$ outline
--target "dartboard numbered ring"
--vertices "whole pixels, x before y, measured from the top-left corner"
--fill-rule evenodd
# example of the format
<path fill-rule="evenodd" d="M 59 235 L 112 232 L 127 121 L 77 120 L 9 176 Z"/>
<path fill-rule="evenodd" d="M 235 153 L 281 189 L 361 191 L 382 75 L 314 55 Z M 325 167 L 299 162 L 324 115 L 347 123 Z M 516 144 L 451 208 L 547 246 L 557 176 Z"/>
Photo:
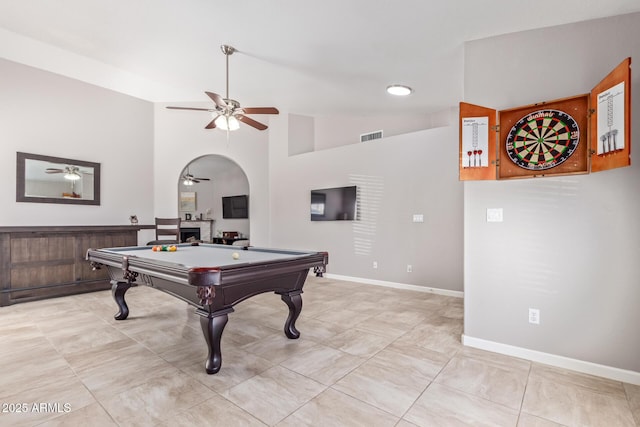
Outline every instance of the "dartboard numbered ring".
<path fill-rule="evenodd" d="M 580 139 L 580 131 L 577 121 L 570 115 L 562 111 L 549 109 L 531 112 L 517 121 L 508 134 L 506 140 L 506 150 L 509 157 L 519 167 L 529 170 L 546 170 L 557 166 L 563 163 L 573 154 L 577 147 Z"/>

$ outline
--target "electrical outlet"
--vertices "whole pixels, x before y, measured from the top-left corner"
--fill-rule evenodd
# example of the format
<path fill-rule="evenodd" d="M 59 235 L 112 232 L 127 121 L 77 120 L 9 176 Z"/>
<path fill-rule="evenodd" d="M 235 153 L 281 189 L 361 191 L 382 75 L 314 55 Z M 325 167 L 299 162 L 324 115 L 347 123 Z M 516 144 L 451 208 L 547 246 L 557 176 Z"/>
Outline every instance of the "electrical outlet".
<path fill-rule="evenodd" d="M 540 324 L 540 311 L 539 309 L 529 308 L 529 323 L 534 324 Z"/>
<path fill-rule="evenodd" d="M 412 272 L 412 265 L 407 265 L 407 272 L 410 273 Z"/>
<path fill-rule="evenodd" d="M 377 261 L 373 261 L 373 269 L 377 269 L 378 268 L 378 264 Z"/>

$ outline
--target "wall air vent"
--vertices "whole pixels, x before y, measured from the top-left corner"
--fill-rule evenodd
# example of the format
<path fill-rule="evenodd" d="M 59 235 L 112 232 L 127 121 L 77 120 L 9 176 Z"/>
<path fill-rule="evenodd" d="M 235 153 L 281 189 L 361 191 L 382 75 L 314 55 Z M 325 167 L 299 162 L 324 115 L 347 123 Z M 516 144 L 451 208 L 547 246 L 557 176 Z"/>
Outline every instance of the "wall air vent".
<path fill-rule="evenodd" d="M 383 138 L 383 130 L 379 130 L 379 131 L 372 132 L 360 135 L 360 142 L 367 142 L 372 140 L 379 139 Z"/>

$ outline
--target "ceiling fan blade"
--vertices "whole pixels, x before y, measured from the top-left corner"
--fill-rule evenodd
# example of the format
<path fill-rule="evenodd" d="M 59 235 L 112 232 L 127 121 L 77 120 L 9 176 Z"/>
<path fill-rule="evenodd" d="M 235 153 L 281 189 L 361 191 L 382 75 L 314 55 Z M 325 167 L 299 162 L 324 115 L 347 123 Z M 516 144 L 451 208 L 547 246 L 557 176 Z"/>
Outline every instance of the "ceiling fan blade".
<path fill-rule="evenodd" d="M 61 173 L 64 171 L 61 169 L 51 168 L 47 168 L 45 171 L 45 172 L 50 174 L 53 173 Z"/>
<path fill-rule="evenodd" d="M 237 114 L 239 115 L 235 115 L 236 118 L 240 121 L 255 128 L 259 130 L 264 130 L 268 128 L 267 126 L 246 116 Z"/>
<path fill-rule="evenodd" d="M 245 108 L 243 107 L 242 109 L 245 114 L 279 114 L 279 112 L 277 108 L 271 107 L 253 107 Z"/>
<path fill-rule="evenodd" d="M 228 106 L 227 105 L 223 98 L 219 95 L 215 93 L 205 91 L 205 92 L 215 103 L 218 107 L 222 108 L 226 108 Z"/>
<path fill-rule="evenodd" d="M 216 120 L 218 116 L 216 116 L 210 123 L 205 126 L 205 129 L 212 129 L 216 128 L 216 125 L 215 120 Z"/>
<path fill-rule="evenodd" d="M 165 108 L 169 109 L 188 110 L 205 111 L 212 112 L 217 110 L 206 108 L 201 108 L 183 107 L 168 106 Z"/>
<path fill-rule="evenodd" d="M 193 179 L 203 181 L 208 181 L 211 179 L 207 178 L 204 178 L 198 177 Z"/>

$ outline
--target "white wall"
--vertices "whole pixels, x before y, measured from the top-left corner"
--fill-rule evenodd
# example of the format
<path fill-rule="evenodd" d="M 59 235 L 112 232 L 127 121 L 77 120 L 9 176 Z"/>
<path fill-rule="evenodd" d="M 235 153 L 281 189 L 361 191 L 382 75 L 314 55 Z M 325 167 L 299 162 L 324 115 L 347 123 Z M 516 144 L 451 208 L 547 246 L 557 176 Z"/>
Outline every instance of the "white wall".
<path fill-rule="evenodd" d="M 289 155 L 295 155 L 304 153 L 314 151 L 315 137 L 315 118 L 308 116 L 296 115 L 290 114 L 289 117 L 288 139 Z"/>
<path fill-rule="evenodd" d="M 640 289 L 636 265 L 640 257 L 640 198 L 639 194 L 640 166 L 636 159 L 631 167 L 587 175 L 494 182 L 466 182 L 464 186 L 465 226 L 464 274 L 465 280 L 465 336 L 640 373 Z M 466 43 L 464 101 L 493 108 L 504 109 L 586 93 L 627 56 L 640 58 L 640 13 L 618 17 L 508 35 Z M 632 78 L 632 135 L 640 138 L 640 81 L 636 72 Z M 504 223 L 486 223 L 486 208 L 504 208 Z M 540 309 L 540 326 L 528 324 L 529 307 Z"/>
<path fill-rule="evenodd" d="M 129 224 L 129 215 L 137 214 L 141 224 L 153 222 L 153 174 L 152 164 L 153 144 L 153 107 L 151 103 L 54 74 L 0 59 L 0 199 L 3 207 L 0 211 L 0 226 L 37 225 L 110 225 Z M 16 202 L 16 155 L 18 151 L 101 163 L 101 205 L 95 206 Z"/>
<path fill-rule="evenodd" d="M 458 291 L 462 291 L 462 278 L 463 186 L 458 180 L 457 169 L 458 143 L 457 127 L 445 127 L 406 134 L 365 143 L 349 145 L 288 157 L 287 132 L 289 115 L 281 114 L 272 124 L 270 143 L 271 243 L 276 247 L 329 251 L 328 272 L 340 275 Z M 360 221 L 310 222 L 310 190 L 353 185 L 359 186 L 361 214 Z M 424 214 L 425 223 L 412 223 L 412 214 Z M 407 273 L 407 264 L 412 264 L 413 272 Z M 373 261 L 378 261 L 378 269 L 372 269 Z"/>

